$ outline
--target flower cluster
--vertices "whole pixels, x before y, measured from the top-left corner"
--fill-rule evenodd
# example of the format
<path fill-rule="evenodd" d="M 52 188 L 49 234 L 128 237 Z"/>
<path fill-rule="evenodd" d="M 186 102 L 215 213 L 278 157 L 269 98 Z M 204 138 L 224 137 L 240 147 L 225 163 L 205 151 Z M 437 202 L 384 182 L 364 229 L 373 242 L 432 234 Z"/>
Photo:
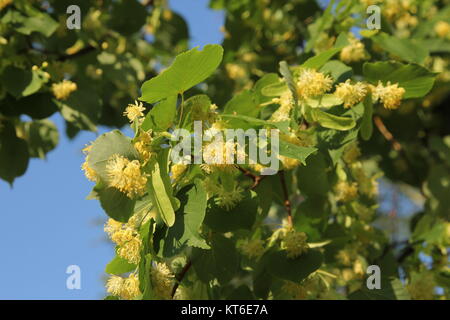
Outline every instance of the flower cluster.
<path fill-rule="evenodd" d="M 301 69 L 297 81 L 297 91 L 299 98 L 306 100 L 306 99 L 311 98 L 322 95 L 331 89 L 333 81 L 331 77 L 315 70 L 311 69 Z"/>
<path fill-rule="evenodd" d="M 171 299 L 171 293 L 174 283 L 174 275 L 166 264 L 157 262 L 152 268 L 151 275 L 151 279 L 155 294 L 162 299 Z"/>
<path fill-rule="evenodd" d="M 69 97 L 71 93 L 77 90 L 77 84 L 73 82 L 66 79 L 58 83 L 54 83 L 52 86 L 52 91 L 57 100 L 65 100 Z"/>
<path fill-rule="evenodd" d="M 240 246 L 240 248 L 244 255 L 245 255 L 251 259 L 258 259 L 264 254 L 265 250 L 264 245 L 264 241 L 263 241 L 259 239 L 253 239 L 249 240 L 245 240 Z"/>
<path fill-rule="evenodd" d="M 145 192 L 146 188 L 147 178 L 141 171 L 141 167 L 138 160 L 133 160 L 131 161 L 120 155 L 114 154 L 107 162 L 106 169 L 109 179 L 108 184 L 112 187 L 116 188 L 127 195 L 129 198 L 133 198 L 137 196 L 142 196 Z"/>
<path fill-rule="evenodd" d="M 129 104 L 126 109 L 124 113 L 124 117 L 125 115 L 129 120 L 131 122 L 138 120 L 140 120 L 144 115 L 143 111 L 145 111 L 145 106 L 144 108 L 142 102 L 139 102 L 139 104 L 136 100 L 134 104 Z"/>
<path fill-rule="evenodd" d="M 337 85 L 334 95 L 339 98 L 344 102 L 344 108 L 350 108 L 363 100 L 367 93 L 367 87 L 364 83 L 358 82 L 352 85 L 349 79 L 344 82 Z"/>
<path fill-rule="evenodd" d="M 136 229 L 133 216 L 126 224 L 123 224 L 110 218 L 107 222 L 105 226 L 104 230 L 109 236 L 111 240 L 119 246 L 117 252 L 118 256 L 122 257 L 131 263 L 135 264 L 139 263 L 140 259 L 140 252 L 142 241 Z"/>
<path fill-rule="evenodd" d="M 340 60 L 341 60 L 346 63 L 358 62 L 364 60 L 368 58 L 367 55 L 364 45 L 361 41 L 352 36 L 349 40 L 349 45 L 346 46 L 341 50 L 340 55 Z"/>
<path fill-rule="evenodd" d="M 309 247 L 307 243 L 307 235 L 303 232 L 298 232 L 293 229 L 289 229 L 284 235 L 282 241 L 282 245 L 281 243 L 282 248 L 286 250 L 288 258 L 294 259 L 307 251 Z"/>
<path fill-rule="evenodd" d="M 139 289 L 139 280 L 136 274 L 132 273 L 128 278 L 123 278 L 119 276 L 113 275 L 109 278 L 106 284 L 106 288 L 108 293 L 126 300 L 132 300 L 138 297 L 141 293 Z"/>
<path fill-rule="evenodd" d="M 383 85 L 380 80 L 377 86 L 370 85 L 373 101 L 375 102 L 379 100 L 383 103 L 383 106 L 387 109 L 396 109 L 400 106 L 402 98 L 405 93 L 405 89 L 398 86 L 398 83 L 392 85 L 390 81 L 385 85 Z"/>

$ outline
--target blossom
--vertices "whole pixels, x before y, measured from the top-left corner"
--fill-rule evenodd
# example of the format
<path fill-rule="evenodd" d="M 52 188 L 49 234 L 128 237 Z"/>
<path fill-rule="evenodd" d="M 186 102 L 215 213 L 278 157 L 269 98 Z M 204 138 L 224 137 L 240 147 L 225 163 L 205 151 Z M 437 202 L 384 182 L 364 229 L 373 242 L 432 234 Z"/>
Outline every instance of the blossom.
<path fill-rule="evenodd" d="M 66 80 L 60 81 L 62 82 L 52 84 L 52 91 L 55 97 L 59 100 L 65 100 L 69 97 L 72 92 L 77 90 L 77 86 L 74 82 L 64 79 Z"/>
<path fill-rule="evenodd" d="M 450 23 L 444 21 L 441 21 L 437 22 L 434 28 L 435 31 L 437 35 L 441 38 L 447 38 L 450 34 Z"/>
<path fill-rule="evenodd" d="M 232 189 L 234 190 L 228 191 L 223 188 L 218 188 L 217 193 L 216 203 L 221 207 L 225 208 L 228 211 L 235 207 L 243 198 L 243 189 L 239 187 L 236 187 Z"/>
<path fill-rule="evenodd" d="M 188 166 L 184 164 L 173 164 L 171 168 L 172 176 L 170 177 L 174 180 L 177 180 L 186 170 Z"/>
<path fill-rule="evenodd" d="M 323 94 L 330 90 L 332 86 L 333 80 L 330 76 L 324 74 L 316 71 L 312 69 L 301 69 L 297 82 L 297 86 L 298 94 L 300 98 L 305 99 L 315 97 Z"/>
<path fill-rule="evenodd" d="M 298 300 L 304 300 L 307 296 L 307 291 L 305 287 L 297 283 L 290 281 L 284 281 L 284 283 L 282 287 L 282 291 L 293 297 L 293 299 Z"/>
<path fill-rule="evenodd" d="M 344 102 L 344 108 L 350 108 L 363 100 L 367 92 L 367 88 L 364 83 L 358 82 L 352 85 L 349 79 L 344 83 L 340 83 L 336 88 L 334 95 L 339 98 Z"/>
<path fill-rule="evenodd" d="M 405 90 L 404 88 L 398 86 L 398 83 L 391 85 L 391 82 L 387 82 L 385 87 L 380 80 L 377 86 L 370 86 L 374 103 L 380 99 L 386 109 L 396 109 L 400 106 Z"/>
<path fill-rule="evenodd" d="M 303 232 L 298 232 L 292 229 L 290 229 L 284 234 L 282 242 L 282 247 L 286 250 L 288 259 L 289 258 L 295 259 L 303 253 L 307 251 L 309 247 L 306 241 L 308 236 Z"/>
<path fill-rule="evenodd" d="M 112 187 L 116 188 L 127 195 L 130 199 L 136 196 L 142 196 L 145 192 L 147 180 L 147 177 L 141 173 L 139 161 L 135 160 L 131 161 L 120 155 L 114 154 L 107 163 L 106 168 L 109 179 L 108 183 Z"/>
<path fill-rule="evenodd" d="M 90 152 L 92 148 L 92 144 L 88 145 L 82 150 L 83 152 L 86 156 L 85 161 L 82 165 L 81 167 L 87 179 L 94 182 L 97 182 L 98 178 L 98 176 L 94 169 L 92 169 L 89 165 L 88 160 L 89 162 L 89 152 Z"/>
<path fill-rule="evenodd" d="M 133 273 L 127 278 L 123 278 L 119 276 L 113 275 L 109 278 L 106 284 L 106 288 L 108 293 L 126 300 L 131 300 L 136 298 L 141 293 L 139 287 L 139 280 L 137 276 Z"/>
<path fill-rule="evenodd" d="M 339 201 L 348 202 L 353 200 L 357 197 L 358 191 L 358 186 L 357 182 L 349 183 L 345 181 L 341 181 L 335 186 L 336 196 L 337 200 Z"/>
<path fill-rule="evenodd" d="M 146 132 L 142 130 L 138 136 L 135 143 L 134 144 L 135 149 L 137 150 L 144 164 L 147 163 L 150 158 L 154 155 L 154 152 L 152 152 L 151 144 L 152 142 L 151 131 Z"/>
<path fill-rule="evenodd" d="M 271 121 L 276 122 L 286 121 L 290 120 L 290 113 L 292 109 L 293 103 L 292 98 L 292 94 L 290 90 L 288 90 L 283 93 L 279 98 L 275 98 L 271 101 L 280 105 L 280 106 L 272 115 L 270 119 Z"/>
<path fill-rule="evenodd" d="M 244 150 L 238 144 L 233 141 L 227 141 L 225 142 L 219 139 L 207 144 L 203 148 L 203 160 L 206 162 L 200 165 L 200 166 L 205 172 L 210 173 L 217 170 L 229 172 L 233 171 L 236 167 L 234 163 L 234 158 L 236 153 L 237 159 L 245 159 L 246 154 Z"/>
<path fill-rule="evenodd" d="M 151 273 L 151 279 L 155 294 L 162 299 L 171 299 L 171 292 L 173 287 L 174 279 L 174 275 L 165 263 L 157 263 L 153 267 Z"/>
<path fill-rule="evenodd" d="M 352 36 L 349 40 L 349 44 L 343 48 L 342 49 L 340 53 L 340 58 L 343 62 L 348 63 L 356 62 L 367 59 L 367 54 L 365 50 L 364 44 L 359 40 L 353 37 Z"/>
<path fill-rule="evenodd" d="M 138 264 L 140 260 L 140 251 L 142 242 L 139 236 L 137 234 L 136 236 L 132 236 L 129 240 L 125 242 L 118 248 L 117 252 L 118 256 L 122 257 L 123 258 L 129 262 L 133 264 Z"/>
<path fill-rule="evenodd" d="M 135 99 L 135 104 L 129 104 L 123 114 L 125 117 L 126 115 L 130 122 L 132 122 L 136 120 L 138 120 L 144 116 L 143 111 L 145 111 L 145 106 L 144 108 L 142 102 L 140 102 L 138 103 Z"/>
<path fill-rule="evenodd" d="M 264 254 L 265 250 L 263 241 L 259 239 L 253 239 L 251 240 L 245 240 L 245 242 L 240 245 L 240 248 L 244 255 L 248 256 L 251 259 L 258 259 Z"/>
<path fill-rule="evenodd" d="M 349 144 L 344 150 L 343 157 L 344 162 L 345 162 L 350 165 L 351 164 L 353 163 L 360 157 L 361 153 L 357 143 L 355 143 L 357 142 Z"/>

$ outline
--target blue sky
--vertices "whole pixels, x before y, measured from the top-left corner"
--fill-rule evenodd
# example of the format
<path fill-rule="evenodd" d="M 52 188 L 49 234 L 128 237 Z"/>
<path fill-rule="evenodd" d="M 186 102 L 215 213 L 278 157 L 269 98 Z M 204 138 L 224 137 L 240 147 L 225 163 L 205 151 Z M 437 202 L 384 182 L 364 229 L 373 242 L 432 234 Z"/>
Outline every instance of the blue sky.
<path fill-rule="evenodd" d="M 0 299 L 102 299 L 105 293 L 103 283 L 104 267 L 113 256 L 113 248 L 104 237 L 103 226 L 105 216 L 97 201 L 84 200 L 93 185 L 84 178 L 80 169 L 83 159 L 81 149 L 90 141 L 96 139 L 96 133 L 84 132 L 71 142 L 64 135 L 64 123 L 59 115 L 55 115 L 51 118 L 56 124 L 61 134 L 59 146 L 50 153 L 45 161 L 32 159 L 27 172 L 24 176 L 16 180 L 12 189 L 4 182 L 0 180 L 0 195 L 2 227 L 0 234 Z M 202 46 L 209 43 L 221 43 L 222 35 L 219 29 L 224 19 L 222 12 L 213 11 L 208 8 L 208 0 L 170 0 L 173 10 L 183 15 L 189 24 L 191 36 L 191 46 Z M 66 285 L 66 270 L 69 265 L 78 265 L 81 269 L 81 290 L 67 290 Z M 110 130 L 100 127 L 99 134 Z"/>

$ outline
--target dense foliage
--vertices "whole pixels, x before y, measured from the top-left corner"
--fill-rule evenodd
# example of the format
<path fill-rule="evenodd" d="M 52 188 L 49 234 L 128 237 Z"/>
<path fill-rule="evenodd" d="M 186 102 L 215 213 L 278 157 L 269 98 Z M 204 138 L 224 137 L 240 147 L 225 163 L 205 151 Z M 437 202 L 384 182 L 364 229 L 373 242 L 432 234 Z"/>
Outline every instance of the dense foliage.
<path fill-rule="evenodd" d="M 50 51 L 46 59 L 31 55 L 53 41 L 59 46 L 64 44 L 56 30 L 49 35 L 30 28 L 33 11 L 27 2 L 18 1 L 3 8 L 1 22 L 6 31 L 21 22 L 26 32 L 12 32 L 2 40 L 2 80 L 0 174 L 7 182 L 24 172 L 24 166 L 14 170 L 7 166 L 19 166 L 21 157 L 46 154 L 50 138 L 30 139 L 32 127 L 48 126 L 48 112 L 34 117 L 20 102 L 41 97 L 52 101 L 38 104 L 47 112 L 53 103 L 69 123 L 68 134 L 100 124 L 120 126 L 128 119 L 135 134 L 131 139 L 117 130 L 103 135 L 86 148 L 85 175 L 96 184 L 88 198 L 99 200 L 109 219 L 104 229 L 116 245 L 116 256 L 107 266 L 109 299 L 428 299 L 448 299 L 450 284 L 448 261 L 450 238 L 449 210 L 450 174 L 450 142 L 448 102 L 450 95 L 450 3 L 444 0 L 334 0 L 324 9 L 312 0 L 210 0 L 210 7 L 225 11 L 224 43 L 183 52 L 158 76 L 151 68 L 153 60 L 168 65 L 168 56 L 184 51 L 188 32 L 182 18 L 167 9 L 162 1 L 151 3 L 146 9 L 137 2 L 125 10 L 104 10 L 100 17 L 111 22 L 78 30 L 81 54 L 61 61 L 76 64 L 78 72 L 63 71 L 59 78 L 49 70 L 74 43 Z M 201 121 L 204 130 L 276 128 L 280 133 L 280 170 L 273 175 L 264 175 L 263 165 L 177 164 L 170 160 L 176 143 L 171 139 L 176 128 L 193 129 L 193 121 Z M 393 199 L 389 219 L 398 223 L 398 194 L 406 194 L 420 209 L 408 223 L 408 238 L 399 242 L 397 232 L 377 223 L 383 218 L 378 185 L 381 178 L 395 187 L 388 189 Z M 366 287 L 368 265 L 377 265 L 381 268 L 382 289 L 370 290 Z M 59 98 L 51 88 L 65 77 L 78 87 L 66 100 Z M 21 69 L 31 80 L 19 89 L 11 84 L 11 68 Z M 368 30 L 369 5 L 380 7 L 380 29 Z M 96 119 L 89 115 L 93 108 L 79 102 L 97 95 L 101 102 Z M 88 1 L 87 9 L 120 6 L 121 1 Z M 141 39 L 145 22 L 156 37 L 150 44 Z M 36 130 L 43 137 L 56 136 L 54 129 Z M 22 113 L 35 119 L 32 123 L 20 121 Z M 125 62 L 130 62 L 130 75 L 123 77 Z M 55 9 L 44 14 L 57 20 L 56 0 Z M 133 19 L 120 18 L 129 9 Z M 32 141 L 46 142 L 45 147 L 36 147 Z M 201 145 L 205 156 L 211 142 Z M 75 33 L 63 30 L 73 41 Z M 88 45 L 95 47 L 84 54 Z M 80 87 L 87 80 L 86 91 Z"/>

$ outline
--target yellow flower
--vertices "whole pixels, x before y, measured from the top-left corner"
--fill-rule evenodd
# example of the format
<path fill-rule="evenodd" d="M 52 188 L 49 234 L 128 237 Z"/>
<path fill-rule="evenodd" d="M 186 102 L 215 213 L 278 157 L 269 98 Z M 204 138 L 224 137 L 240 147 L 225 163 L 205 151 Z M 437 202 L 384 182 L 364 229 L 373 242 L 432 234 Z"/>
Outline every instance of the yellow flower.
<path fill-rule="evenodd" d="M 344 83 L 340 83 L 336 88 L 334 95 L 339 98 L 344 102 L 344 108 L 350 108 L 363 100 L 366 95 L 367 91 L 367 87 L 364 83 L 358 82 L 352 85 L 349 79 Z"/>
<path fill-rule="evenodd" d="M 173 180 L 177 180 L 186 170 L 188 166 L 184 164 L 173 164 L 171 168 L 172 176 L 171 176 Z"/>
<path fill-rule="evenodd" d="M 12 0 L 0 0 L 0 11 L 7 6 L 12 3 Z"/>
<path fill-rule="evenodd" d="M 340 60 L 341 60 L 346 63 L 349 63 L 361 61 L 367 59 L 367 54 L 363 43 L 357 39 L 353 37 L 352 36 L 349 40 L 350 43 L 341 50 L 340 55 Z"/>
<path fill-rule="evenodd" d="M 263 241 L 259 239 L 253 239 L 251 240 L 245 240 L 245 242 L 240 245 L 240 248 L 244 255 L 248 256 L 251 259 L 258 259 L 264 254 L 265 250 Z"/>
<path fill-rule="evenodd" d="M 349 165 L 353 164 L 361 155 L 361 152 L 358 146 L 357 142 L 355 142 L 350 144 L 345 148 L 343 156 L 343 160 Z"/>
<path fill-rule="evenodd" d="M 143 111 L 145 111 L 145 106 L 144 108 L 142 102 L 140 102 L 138 103 L 135 99 L 135 104 L 129 104 L 123 114 L 125 117 L 126 115 L 130 122 L 132 122 L 136 120 L 138 120 L 144 116 Z"/>
<path fill-rule="evenodd" d="M 392 85 L 388 81 L 385 87 L 380 81 L 377 86 L 370 86 L 374 103 L 380 99 L 386 109 L 396 109 L 400 106 L 403 96 L 405 92 L 405 89 L 401 87 L 398 87 L 398 83 Z"/>
<path fill-rule="evenodd" d="M 199 166 L 206 172 L 210 173 L 214 171 L 219 171 L 232 172 L 236 167 L 234 159 L 237 157 L 237 159 L 245 157 L 245 151 L 241 150 L 238 146 L 238 144 L 233 141 L 223 141 L 217 140 L 207 144 L 203 148 L 203 158 L 205 162 Z"/>
<path fill-rule="evenodd" d="M 72 92 L 77 90 L 77 86 L 74 82 L 64 79 L 66 80 L 60 81 L 62 82 L 52 84 L 52 91 L 55 97 L 59 100 L 65 100 L 69 97 Z"/>
<path fill-rule="evenodd" d="M 353 200 L 357 197 L 358 191 L 358 186 L 356 182 L 354 182 L 350 184 L 345 181 L 341 181 L 335 186 L 336 196 L 337 200 L 339 201 L 348 202 Z"/>
<path fill-rule="evenodd" d="M 221 207 L 225 208 L 228 211 L 235 207 L 243 198 L 243 189 L 239 187 L 235 187 L 232 191 L 227 191 L 223 188 L 218 188 L 217 193 L 216 203 Z"/>
<path fill-rule="evenodd" d="M 106 168 L 109 179 L 108 183 L 112 187 L 116 188 L 127 195 L 129 198 L 133 198 L 137 196 L 141 196 L 145 193 L 147 180 L 147 177 L 141 173 L 139 161 L 136 160 L 130 161 L 126 158 L 117 154 L 114 154 L 107 163 Z"/>
<path fill-rule="evenodd" d="M 151 274 L 151 278 L 155 294 L 162 299 L 171 299 L 171 294 L 174 283 L 174 276 L 173 274 L 165 263 L 156 263 L 152 269 Z"/>
<path fill-rule="evenodd" d="M 238 79 L 245 77 L 245 69 L 239 65 L 232 63 L 227 63 L 225 66 L 226 71 L 229 77 L 230 78 L 235 80 Z"/>
<path fill-rule="evenodd" d="M 97 182 L 98 178 L 98 176 L 94 169 L 91 168 L 88 163 L 89 156 L 89 152 L 90 152 L 92 148 L 92 144 L 88 145 L 86 145 L 86 147 L 82 150 L 85 155 L 86 155 L 85 161 L 81 166 L 87 179 L 94 182 Z"/>
<path fill-rule="evenodd" d="M 150 158 L 154 155 L 151 148 L 152 139 L 151 135 L 151 131 L 147 132 L 140 132 L 139 136 L 134 144 L 135 149 L 137 150 L 144 164 L 146 164 Z"/>
<path fill-rule="evenodd" d="M 138 235 L 137 236 L 133 236 L 129 241 L 127 241 L 120 246 L 117 252 L 118 256 L 119 256 L 125 259 L 129 262 L 133 264 L 138 264 L 140 260 L 140 253 L 141 245 L 142 241 Z"/>
<path fill-rule="evenodd" d="M 130 300 L 134 299 L 141 294 L 139 287 L 139 281 L 137 276 L 133 273 L 127 278 L 123 278 L 119 276 L 113 275 L 110 278 L 107 282 L 106 287 L 108 293 L 126 300 Z"/>
<path fill-rule="evenodd" d="M 305 99 L 315 97 L 323 94 L 330 90 L 332 86 L 333 81 L 331 77 L 322 73 L 316 71 L 312 69 L 304 69 L 300 71 L 300 73 L 297 82 L 297 86 L 298 94 L 300 98 Z"/>
<path fill-rule="evenodd" d="M 437 35 L 441 38 L 447 38 L 450 34 L 450 25 L 448 22 L 442 21 L 438 21 L 440 22 L 437 22 L 434 28 L 435 31 Z"/>
<path fill-rule="evenodd" d="M 292 109 L 293 104 L 291 91 L 289 90 L 290 91 L 286 91 L 279 97 L 281 98 L 274 98 L 272 101 L 275 103 L 279 104 L 280 106 L 272 115 L 270 119 L 271 121 L 276 122 L 286 121 L 290 120 L 290 113 Z"/>
<path fill-rule="evenodd" d="M 288 259 L 289 258 L 295 259 L 296 258 L 308 250 L 309 247 L 307 243 L 307 235 L 303 232 L 298 232 L 292 229 L 288 229 L 283 237 L 282 244 L 282 248 L 286 250 Z"/>
<path fill-rule="evenodd" d="M 284 283 L 282 287 L 282 291 L 293 297 L 293 299 L 298 300 L 304 300 L 307 296 L 307 289 L 303 286 L 294 282 L 290 281 L 284 281 Z"/>

